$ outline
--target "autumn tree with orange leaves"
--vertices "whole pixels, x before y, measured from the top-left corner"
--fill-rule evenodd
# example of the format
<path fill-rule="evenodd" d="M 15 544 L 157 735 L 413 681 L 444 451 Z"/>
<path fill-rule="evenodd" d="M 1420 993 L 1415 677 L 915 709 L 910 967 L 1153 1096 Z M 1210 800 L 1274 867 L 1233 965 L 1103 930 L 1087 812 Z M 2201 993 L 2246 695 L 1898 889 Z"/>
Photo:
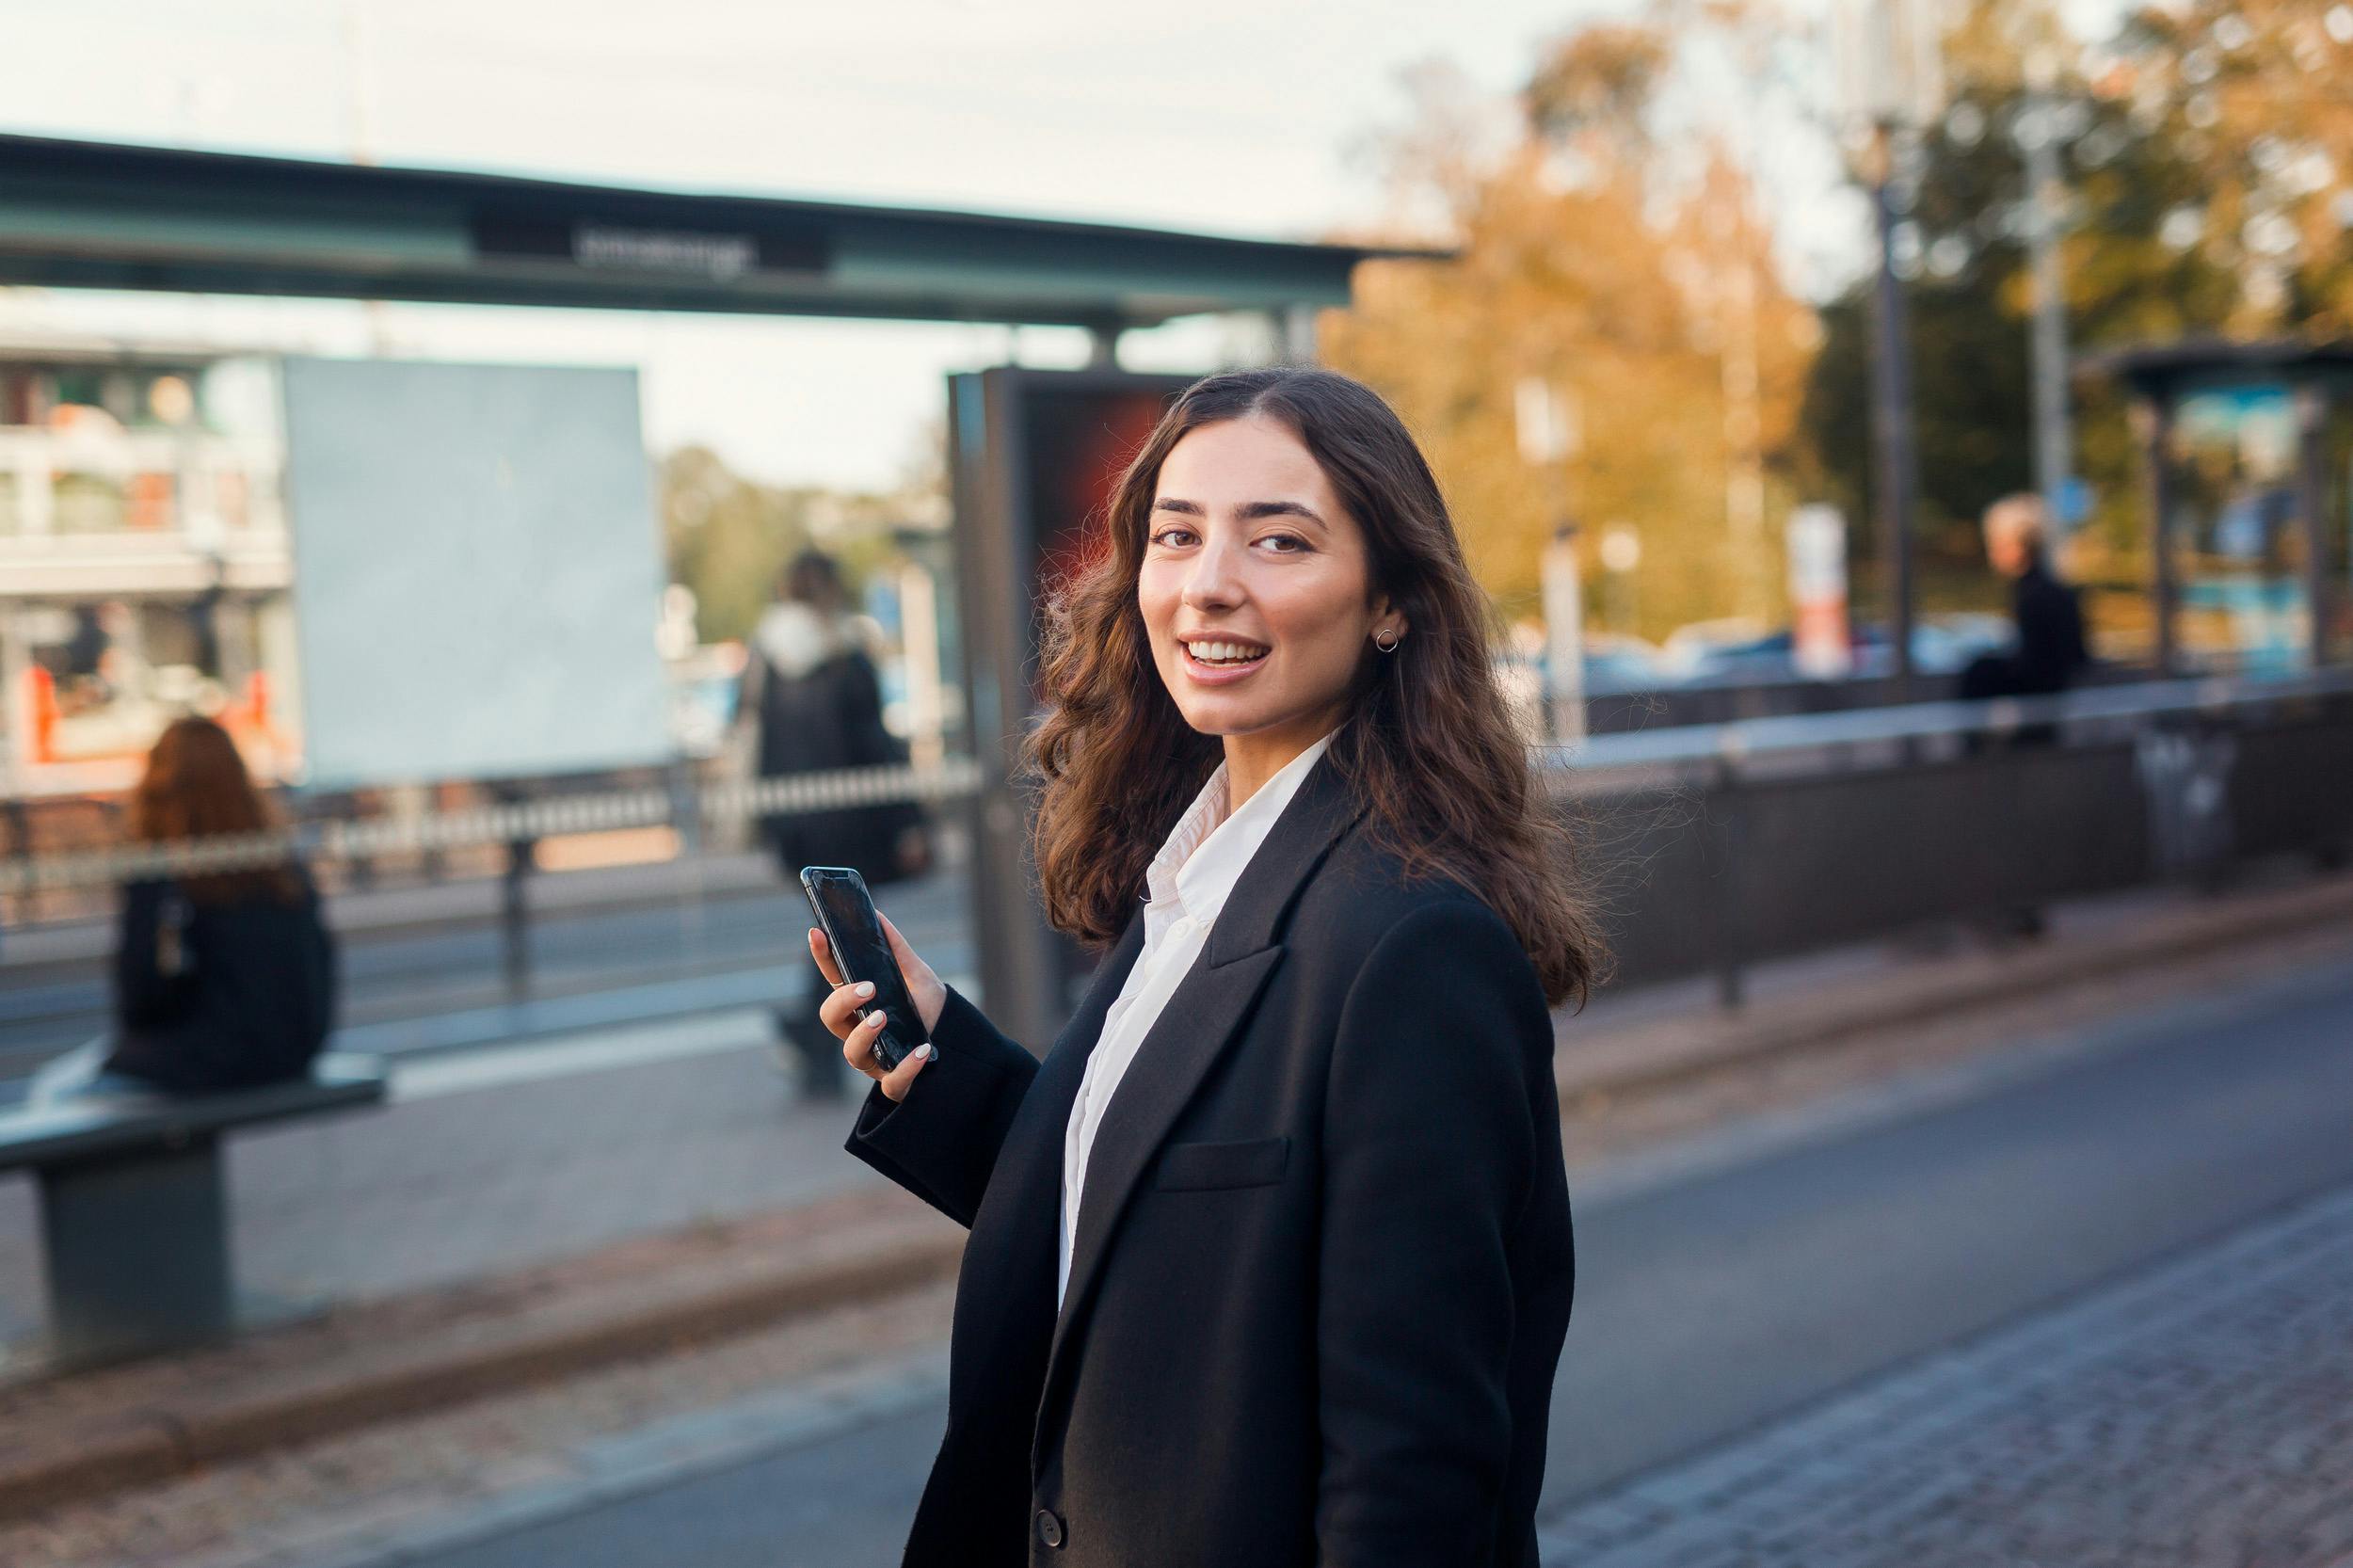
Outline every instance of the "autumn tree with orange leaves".
<path fill-rule="evenodd" d="M 1540 554 L 1563 509 L 1580 524 L 1589 627 L 1655 637 L 1691 620 L 1737 614 L 1773 623 L 1784 614 L 1778 527 L 1794 495 L 1786 477 L 1804 370 L 1817 334 L 1812 312 L 1783 286 L 1772 262 L 1772 232 L 1750 174 L 1721 142 L 1662 150 L 1651 128 L 1656 103 L 1675 58 L 1667 25 L 1610 24 L 1574 32 L 1548 48 L 1520 96 L 1515 126 L 1500 148 L 1482 143 L 1477 101 L 1443 68 L 1425 68 L 1409 78 L 1413 118 L 1383 149 L 1400 213 L 1421 213 L 1429 237 L 1458 249 L 1453 262 L 1371 262 L 1359 270 L 1354 307 L 1323 317 L 1321 346 L 1328 361 L 1380 387 L 1417 431 L 1446 486 L 1475 571 L 1513 619 L 1537 615 Z M 1576 445 L 1560 486 L 1521 458 L 1514 389 L 1530 376 L 1561 389 L 1575 413 Z M 1642 546 L 1632 593 L 1609 593 L 1596 549 L 1604 532 L 1631 528 Z"/>

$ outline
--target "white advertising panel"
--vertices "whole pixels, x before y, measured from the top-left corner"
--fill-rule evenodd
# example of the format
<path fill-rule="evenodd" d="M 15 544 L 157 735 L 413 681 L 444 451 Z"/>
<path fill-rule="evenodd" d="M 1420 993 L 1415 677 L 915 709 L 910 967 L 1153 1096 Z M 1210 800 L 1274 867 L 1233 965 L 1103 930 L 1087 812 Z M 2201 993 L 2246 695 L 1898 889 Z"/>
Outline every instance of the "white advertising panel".
<path fill-rule="evenodd" d="M 441 778 L 478 778 L 586 771 L 658 761 L 669 755 L 664 676 L 655 643 L 664 579 L 633 370 L 300 359 L 284 363 L 288 486 L 309 784 L 331 788 Z"/>

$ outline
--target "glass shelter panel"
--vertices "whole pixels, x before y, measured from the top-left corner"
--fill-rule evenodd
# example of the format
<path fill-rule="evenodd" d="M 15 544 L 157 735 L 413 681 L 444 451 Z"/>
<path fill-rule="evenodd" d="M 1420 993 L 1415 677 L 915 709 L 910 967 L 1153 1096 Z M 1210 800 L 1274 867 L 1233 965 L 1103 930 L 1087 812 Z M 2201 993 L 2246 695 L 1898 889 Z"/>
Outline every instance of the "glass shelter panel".
<path fill-rule="evenodd" d="M 2174 507 L 2166 531 L 2180 593 L 2176 627 L 2180 664 L 2189 669 L 2279 675 L 2303 666 L 2311 648 L 2312 620 L 2298 492 L 2300 441 L 2296 399 L 2287 386 L 2263 383 L 2189 393 L 2177 406 L 2169 459 L 2175 475 Z"/>

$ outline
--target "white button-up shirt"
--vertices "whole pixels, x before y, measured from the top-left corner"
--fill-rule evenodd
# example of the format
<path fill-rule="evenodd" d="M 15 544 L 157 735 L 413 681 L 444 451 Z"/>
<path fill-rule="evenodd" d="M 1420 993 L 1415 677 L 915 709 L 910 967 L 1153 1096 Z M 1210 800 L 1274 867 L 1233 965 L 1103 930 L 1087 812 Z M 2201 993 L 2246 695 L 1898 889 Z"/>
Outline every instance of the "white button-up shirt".
<path fill-rule="evenodd" d="M 1057 1290 L 1058 1307 L 1067 1289 L 1085 1172 L 1096 1131 L 1127 1069 L 1178 984 L 1194 966 L 1227 896 L 1298 787 L 1330 745 L 1334 731 L 1318 740 L 1271 777 L 1236 810 L 1227 811 L 1227 764 L 1221 762 L 1147 867 L 1144 945 L 1107 1015 L 1066 1125 Z"/>

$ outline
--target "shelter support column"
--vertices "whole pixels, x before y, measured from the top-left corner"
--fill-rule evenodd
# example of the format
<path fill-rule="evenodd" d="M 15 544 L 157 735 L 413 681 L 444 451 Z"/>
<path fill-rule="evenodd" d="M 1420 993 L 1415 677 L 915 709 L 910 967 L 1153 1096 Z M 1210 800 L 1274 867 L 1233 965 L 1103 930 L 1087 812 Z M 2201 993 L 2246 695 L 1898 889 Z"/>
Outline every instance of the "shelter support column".
<path fill-rule="evenodd" d="M 2308 382 L 2296 390 L 2295 400 L 2298 437 L 2297 505 L 2308 619 L 2306 666 L 2316 670 L 2328 662 L 2330 653 L 2329 630 L 2335 623 L 2335 596 L 2338 585 L 2330 568 L 2328 508 L 2329 481 L 2326 444 L 2329 398 L 2324 386 Z"/>
<path fill-rule="evenodd" d="M 1318 306 L 1294 304 L 1267 312 L 1276 361 L 1283 364 L 1310 365 L 1319 362 L 1317 325 Z"/>
<path fill-rule="evenodd" d="M 2171 446 L 2173 402 L 2170 391 L 2149 393 L 2134 405 L 2134 424 L 2142 437 L 2150 521 L 2152 662 L 2159 678 L 2169 677 L 2176 671 L 2175 610 L 2178 595 L 2172 540 L 2173 482 Z"/>
<path fill-rule="evenodd" d="M 1087 369 L 1100 371 L 1112 371 L 1118 369 L 1117 345 L 1122 329 L 1119 323 L 1098 323 L 1089 326 L 1090 348 Z"/>

